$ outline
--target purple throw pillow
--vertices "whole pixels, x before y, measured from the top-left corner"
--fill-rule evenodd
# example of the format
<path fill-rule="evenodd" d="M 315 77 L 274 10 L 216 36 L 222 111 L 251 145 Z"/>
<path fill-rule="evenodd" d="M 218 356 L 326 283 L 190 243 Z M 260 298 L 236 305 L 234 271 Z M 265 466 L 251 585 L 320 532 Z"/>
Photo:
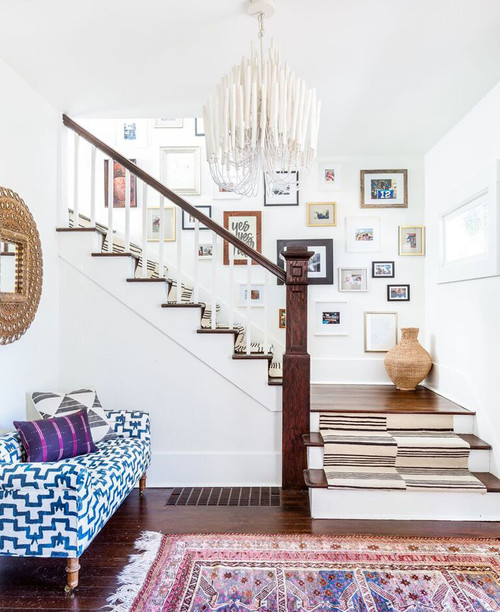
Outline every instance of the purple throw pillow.
<path fill-rule="evenodd" d="M 30 421 L 13 421 L 19 434 L 27 455 L 27 462 L 50 462 L 98 451 L 93 441 L 86 408 L 66 416 Z"/>

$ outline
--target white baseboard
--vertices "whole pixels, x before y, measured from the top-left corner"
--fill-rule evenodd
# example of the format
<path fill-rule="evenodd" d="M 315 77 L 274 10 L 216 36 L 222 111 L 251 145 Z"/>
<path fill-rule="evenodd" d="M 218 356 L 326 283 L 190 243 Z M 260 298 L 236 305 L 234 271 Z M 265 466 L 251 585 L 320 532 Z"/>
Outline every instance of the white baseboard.
<path fill-rule="evenodd" d="M 392 384 L 386 372 L 383 359 L 379 358 L 311 358 L 311 384 L 373 384 L 382 385 Z"/>

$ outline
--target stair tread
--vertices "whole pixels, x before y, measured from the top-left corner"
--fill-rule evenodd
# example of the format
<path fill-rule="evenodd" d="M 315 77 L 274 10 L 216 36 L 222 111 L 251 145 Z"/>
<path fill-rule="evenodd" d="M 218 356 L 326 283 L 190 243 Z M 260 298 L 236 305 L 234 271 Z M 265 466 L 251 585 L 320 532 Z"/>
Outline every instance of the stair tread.
<path fill-rule="evenodd" d="M 273 386 L 283 386 L 283 378 L 281 377 L 269 377 L 268 380 L 268 385 Z"/>
<path fill-rule="evenodd" d="M 202 334 L 229 334 L 238 335 L 239 331 L 235 329 L 223 328 L 218 328 L 214 329 L 208 328 L 201 328 L 197 330 L 197 333 Z"/>
<path fill-rule="evenodd" d="M 320 432 L 311 432 L 302 434 L 302 438 L 303 442 L 306 447 L 324 447 L 324 441 L 322 436 Z"/>
<path fill-rule="evenodd" d="M 270 353 L 265 354 L 263 353 L 253 353 L 249 354 L 243 353 L 234 353 L 232 357 L 233 359 L 238 360 L 245 360 L 264 359 L 270 361 L 272 360 L 274 354 Z"/>
<path fill-rule="evenodd" d="M 104 252 L 97 252 L 91 253 L 92 257 L 131 257 L 137 259 L 138 257 L 137 255 L 131 252 L 127 251 L 128 252 L 110 252 L 112 253 Z"/>
<path fill-rule="evenodd" d="M 76 228 L 72 227 L 57 227 L 55 232 L 95 232 L 102 233 L 98 228 L 94 227 L 80 227 Z"/>
<path fill-rule="evenodd" d="M 490 444 L 473 434 L 456 434 L 461 438 L 469 443 L 471 450 L 489 450 L 492 448 Z"/>
<path fill-rule="evenodd" d="M 496 492 L 500 493 L 500 479 L 494 475 L 488 472 L 473 472 L 472 475 L 474 476 L 484 484 L 488 492 Z"/>
<path fill-rule="evenodd" d="M 127 278 L 126 281 L 130 283 L 136 282 L 139 283 L 163 283 L 167 282 L 165 278 L 142 278 L 138 277 L 140 278 Z"/>
<path fill-rule="evenodd" d="M 185 308 L 204 308 L 205 306 L 204 304 L 198 303 L 182 303 L 172 302 L 168 302 L 166 303 L 162 303 L 161 306 L 163 308 L 180 308 L 178 307 Z"/>

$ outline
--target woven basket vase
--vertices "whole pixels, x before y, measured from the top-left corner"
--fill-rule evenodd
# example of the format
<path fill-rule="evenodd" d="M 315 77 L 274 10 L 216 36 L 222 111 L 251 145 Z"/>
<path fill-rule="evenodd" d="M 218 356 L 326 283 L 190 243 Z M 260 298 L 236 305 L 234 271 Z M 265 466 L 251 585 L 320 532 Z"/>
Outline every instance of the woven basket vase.
<path fill-rule="evenodd" d="M 387 354 L 384 361 L 387 373 L 398 389 L 404 391 L 408 391 L 415 390 L 416 386 L 426 377 L 432 366 L 432 359 L 428 352 L 419 344 L 418 339 L 419 328 L 401 328 L 402 335 L 400 343 L 393 347 Z"/>

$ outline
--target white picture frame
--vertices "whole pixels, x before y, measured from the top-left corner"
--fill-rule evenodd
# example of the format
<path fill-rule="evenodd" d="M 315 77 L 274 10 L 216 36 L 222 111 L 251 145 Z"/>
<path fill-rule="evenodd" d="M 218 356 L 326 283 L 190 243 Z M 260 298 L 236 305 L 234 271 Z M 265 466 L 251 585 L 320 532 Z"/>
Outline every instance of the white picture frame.
<path fill-rule="evenodd" d="M 180 195 L 199 195 L 201 191 L 200 160 L 200 147 L 187 147 L 160 147 L 160 165 L 161 179 L 168 188 Z"/>
<path fill-rule="evenodd" d="M 371 252 L 376 252 L 380 250 L 380 243 L 381 239 L 380 232 L 380 217 L 368 217 L 360 216 L 358 217 L 346 217 L 345 221 L 346 231 L 346 252 L 353 252 L 364 253 Z"/>
<path fill-rule="evenodd" d="M 238 306 L 244 308 L 250 306 L 251 308 L 258 307 L 265 307 L 265 283 L 252 283 L 250 287 L 250 303 L 249 305 L 248 292 L 248 285 L 241 283 L 238 287 Z"/>
<path fill-rule="evenodd" d="M 317 191 L 337 191 L 341 189 L 341 165 L 335 161 L 327 160 L 318 160 L 317 165 Z"/>
<path fill-rule="evenodd" d="M 183 118 L 156 118 L 154 121 L 154 128 L 183 128 Z"/>
<path fill-rule="evenodd" d="M 343 301 L 332 301 L 322 300 L 313 302 L 313 314 L 314 318 L 313 329 L 313 334 L 319 336 L 345 336 L 349 335 L 350 329 L 350 313 L 348 303 Z"/>
<path fill-rule="evenodd" d="M 121 119 L 116 121 L 115 130 L 116 128 L 116 148 L 146 148 L 148 145 L 148 120 L 133 119 Z"/>
<path fill-rule="evenodd" d="M 368 292 L 368 268 L 340 267 L 338 269 L 338 290 L 341 292 Z"/>
<path fill-rule="evenodd" d="M 388 312 L 366 311 L 364 314 L 364 352 L 387 352 L 397 344 L 398 316 L 398 312 Z"/>
<path fill-rule="evenodd" d="M 200 243 L 198 246 L 198 259 L 201 260 L 211 260 L 213 257 L 213 244 L 211 243 Z"/>

